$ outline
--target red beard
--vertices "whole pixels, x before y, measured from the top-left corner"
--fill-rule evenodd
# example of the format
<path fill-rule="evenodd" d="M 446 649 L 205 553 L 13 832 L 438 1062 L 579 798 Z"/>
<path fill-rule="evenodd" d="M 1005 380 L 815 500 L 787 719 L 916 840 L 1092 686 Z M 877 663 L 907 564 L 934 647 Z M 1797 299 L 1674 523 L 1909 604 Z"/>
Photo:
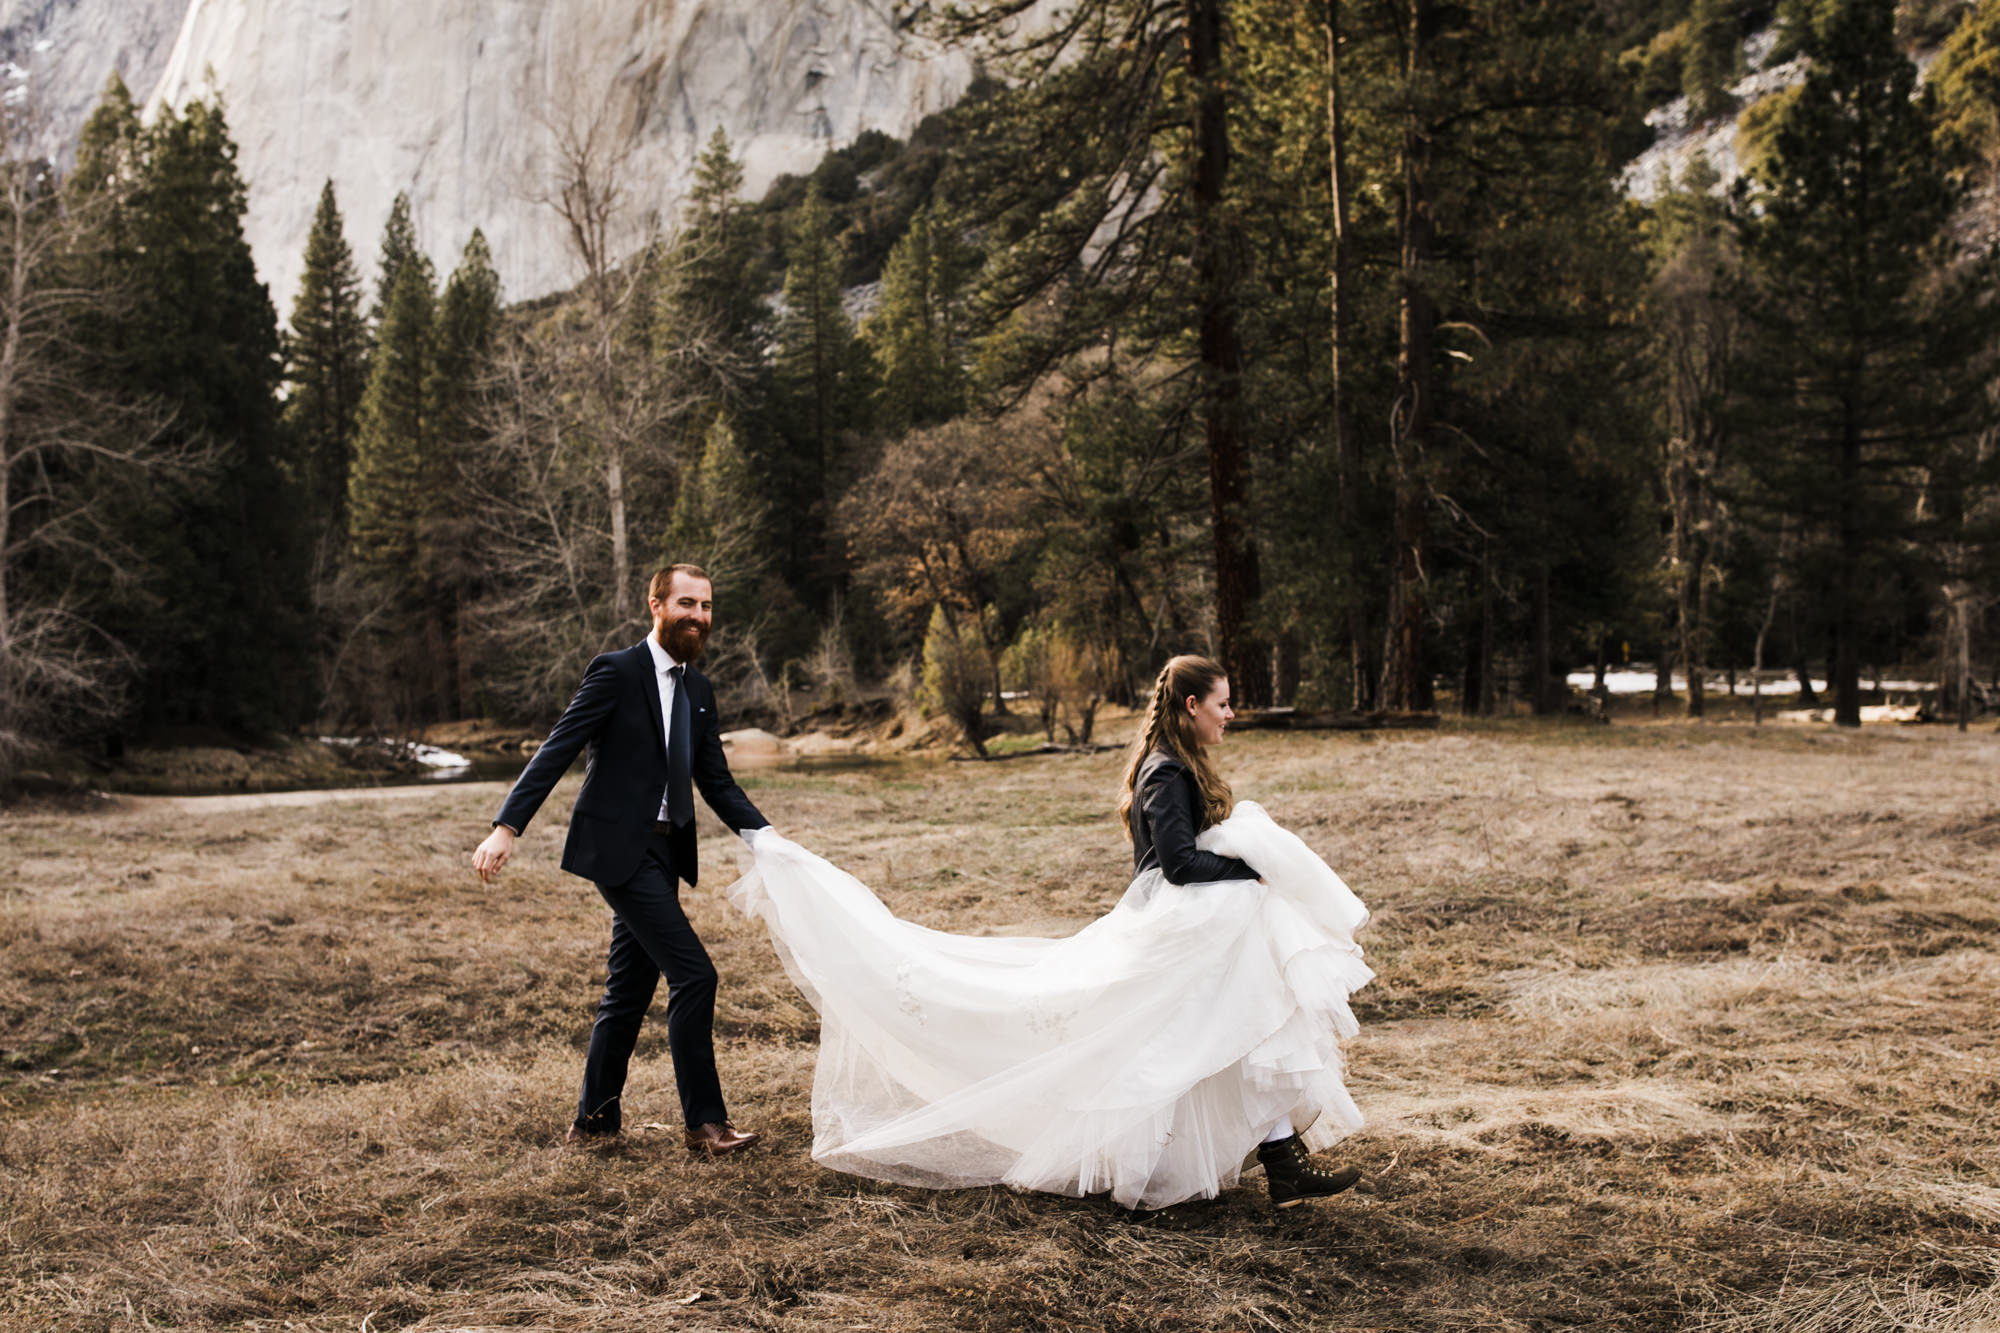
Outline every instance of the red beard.
<path fill-rule="evenodd" d="M 664 627 L 661 638 L 662 645 L 677 663 L 692 664 L 700 655 L 709 631 L 707 627 L 691 619 L 682 619 Z"/>

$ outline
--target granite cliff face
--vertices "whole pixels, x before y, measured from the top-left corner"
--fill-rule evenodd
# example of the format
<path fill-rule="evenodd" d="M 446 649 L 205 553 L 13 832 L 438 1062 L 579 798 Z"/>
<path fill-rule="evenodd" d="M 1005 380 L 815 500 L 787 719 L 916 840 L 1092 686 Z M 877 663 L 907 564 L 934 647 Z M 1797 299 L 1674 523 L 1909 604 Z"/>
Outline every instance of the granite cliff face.
<path fill-rule="evenodd" d="M 913 5 L 876 0 L 46 0 L 0 0 L 0 44 L 42 77 L 69 144 L 110 68 L 119 68 L 150 108 L 181 104 L 214 86 L 223 95 L 251 196 L 245 229 L 281 312 L 288 312 L 321 182 L 333 179 L 358 261 L 371 276 L 376 239 L 395 192 L 408 190 L 422 247 L 448 272 L 472 227 L 484 229 L 511 300 L 536 296 L 575 281 L 560 221 L 546 203 L 560 132 L 600 121 L 624 161 L 626 242 L 639 236 L 648 212 L 670 224 L 701 148 L 720 126 L 746 161 L 746 192 L 754 198 L 777 174 L 809 170 L 825 152 L 872 128 L 903 136 L 924 116 L 949 104 L 970 80 L 970 60 L 914 44 L 907 29 Z M 175 37 L 163 56 L 160 32 L 170 24 Z M 62 78 L 82 91 L 53 95 Z"/>
<path fill-rule="evenodd" d="M 37 125 L 34 148 L 63 162 L 73 156 L 77 133 L 112 72 L 120 73 L 136 98 L 144 98 L 157 82 L 172 51 L 189 0 L 0 0 L 0 60 L 7 63 L 10 86 L 26 86 Z"/>

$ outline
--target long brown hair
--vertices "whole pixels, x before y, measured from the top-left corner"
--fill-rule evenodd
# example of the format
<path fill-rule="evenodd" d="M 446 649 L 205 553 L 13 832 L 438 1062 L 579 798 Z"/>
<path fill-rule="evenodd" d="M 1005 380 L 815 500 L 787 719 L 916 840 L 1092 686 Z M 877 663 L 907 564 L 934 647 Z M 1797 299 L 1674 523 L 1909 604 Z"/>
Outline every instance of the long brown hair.
<path fill-rule="evenodd" d="M 1120 819 L 1130 837 L 1130 811 L 1135 798 L 1137 776 L 1148 755 L 1157 750 L 1167 752 L 1185 765 L 1195 778 L 1202 808 L 1198 813 L 1200 827 L 1206 828 L 1228 817 L 1234 805 L 1230 787 L 1213 768 L 1199 742 L 1184 701 L 1190 696 L 1205 701 L 1216 683 L 1227 678 L 1223 667 L 1212 659 L 1195 655 L 1180 655 L 1169 660 L 1158 675 L 1144 718 L 1131 746 L 1119 806 Z"/>

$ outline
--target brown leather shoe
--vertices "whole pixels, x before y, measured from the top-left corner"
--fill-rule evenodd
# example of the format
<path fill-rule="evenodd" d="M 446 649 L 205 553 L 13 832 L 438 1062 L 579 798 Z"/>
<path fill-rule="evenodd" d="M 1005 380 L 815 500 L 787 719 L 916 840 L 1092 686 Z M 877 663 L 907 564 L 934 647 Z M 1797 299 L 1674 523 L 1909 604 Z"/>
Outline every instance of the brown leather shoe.
<path fill-rule="evenodd" d="M 566 1133 L 564 1142 L 567 1147 L 589 1151 L 614 1151 L 624 1146 L 624 1137 L 620 1131 L 588 1131 L 572 1123 Z"/>
<path fill-rule="evenodd" d="M 689 1128 L 686 1132 L 686 1143 L 690 1150 L 716 1156 L 734 1153 L 748 1148 L 759 1141 L 760 1135 L 754 1132 L 738 1132 L 728 1123 L 709 1123 Z"/>

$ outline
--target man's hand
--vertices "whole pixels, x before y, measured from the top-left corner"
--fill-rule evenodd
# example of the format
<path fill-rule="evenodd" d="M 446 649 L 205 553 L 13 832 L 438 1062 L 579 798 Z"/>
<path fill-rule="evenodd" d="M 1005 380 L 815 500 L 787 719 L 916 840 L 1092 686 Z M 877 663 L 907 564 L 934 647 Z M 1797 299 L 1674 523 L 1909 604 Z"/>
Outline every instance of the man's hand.
<path fill-rule="evenodd" d="M 483 882 L 491 882 L 504 866 L 511 856 L 516 836 L 513 830 L 505 825 L 496 825 L 491 833 L 473 853 L 472 866 Z"/>

